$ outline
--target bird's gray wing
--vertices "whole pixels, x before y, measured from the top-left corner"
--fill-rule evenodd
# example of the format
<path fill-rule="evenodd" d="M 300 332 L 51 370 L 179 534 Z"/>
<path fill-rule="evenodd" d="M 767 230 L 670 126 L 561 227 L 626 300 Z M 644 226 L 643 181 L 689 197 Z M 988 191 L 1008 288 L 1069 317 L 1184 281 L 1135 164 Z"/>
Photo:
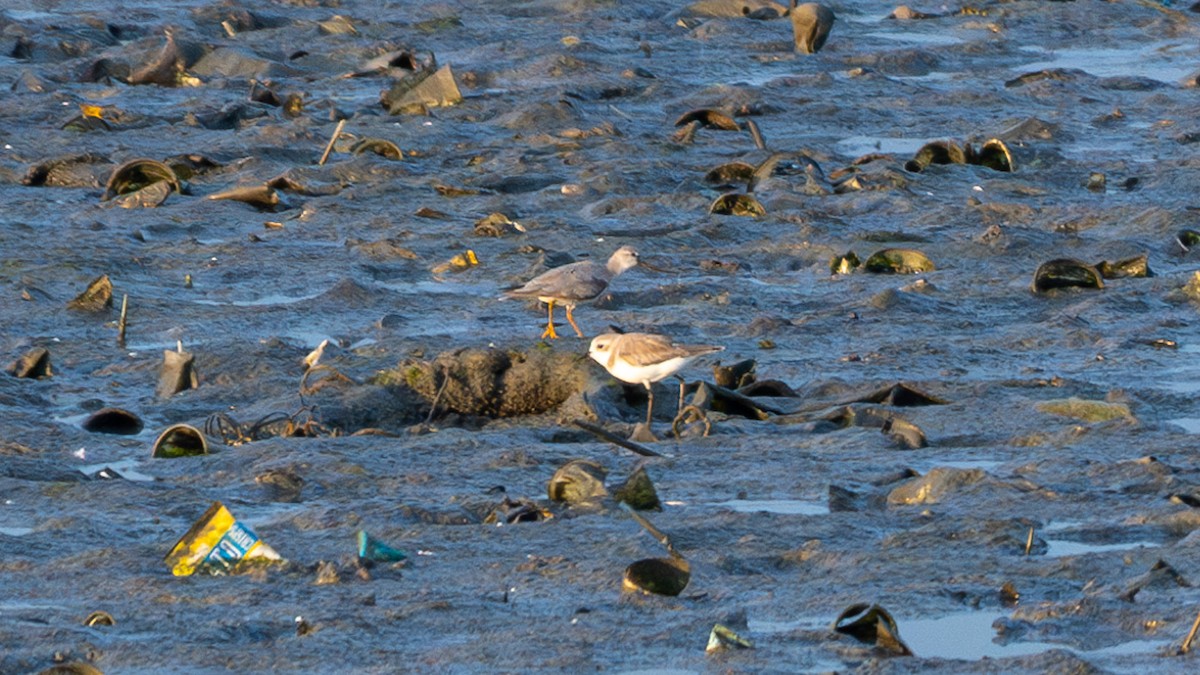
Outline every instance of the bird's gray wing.
<path fill-rule="evenodd" d="M 505 293 L 512 297 L 553 297 L 568 300 L 590 300 L 604 291 L 608 283 L 608 275 L 606 269 L 592 261 L 582 261 L 552 269 L 536 277 L 521 287 Z"/>

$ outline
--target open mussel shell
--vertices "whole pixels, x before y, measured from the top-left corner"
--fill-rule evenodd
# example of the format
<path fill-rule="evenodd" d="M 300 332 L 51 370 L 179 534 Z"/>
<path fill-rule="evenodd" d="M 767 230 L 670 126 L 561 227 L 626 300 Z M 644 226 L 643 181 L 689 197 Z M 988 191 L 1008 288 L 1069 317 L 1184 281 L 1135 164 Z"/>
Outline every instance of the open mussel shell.
<path fill-rule="evenodd" d="M 152 458 L 175 458 L 208 454 L 208 446 L 205 437 L 201 431 L 187 424 L 179 424 L 169 427 L 160 434 L 154 443 L 152 450 Z"/>
<path fill-rule="evenodd" d="M 717 198 L 708 209 L 710 214 L 750 217 L 759 217 L 767 215 L 765 207 L 753 195 L 738 193 L 729 193 Z"/>
<path fill-rule="evenodd" d="M 969 157 L 969 163 L 975 164 L 1001 172 L 1016 172 L 1016 166 L 1011 153 L 1003 141 L 994 138 L 985 142 L 980 148 Z"/>
<path fill-rule="evenodd" d="M 99 610 L 90 613 L 82 622 L 84 626 L 112 626 L 116 625 L 115 619 L 107 611 Z"/>
<path fill-rule="evenodd" d="M 690 564 L 678 555 L 667 558 L 651 558 L 639 560 L 629 565 L 625 571 L 622 585 L 624 590 L 658 595 L 677 596 L 685 589 L 690 580 Z"/>
<path fill-rule="evenodd" d="M 1081 261 L 1073 259 L 1054 259 L 1040 265 L 1035 273 L 1031 288 L 1036 293 L 1043 293 L 1054 289 L 1074 287 L 1082 288 L 1103 289 L 1104 285 L 1101 275 L 1095 267 Z"/>
<path fill-rule="evenodd" d="M 353 145 L 350 150 L 352 154 L 357 155 L 367 152 L 371 152 L 390 160 L 401 160 L 403 157 L 403 153 L 399 147 L 394 143 L 385 139 L 375 138 L 362 138 Z"/>
<path fill-rule="evenodd" d="M 1094 266 L 1104 279 L 1126 278 L 1132 277 L 1136 278 L 1154 276 L 1148 266 L 1148 254 L 1137 256 L 1112 262 L 1104 261 L 1098 263 Z"/>
<path fill-rule="evenodd" d="M 905 169 L 911 172 L 921 172 L 928 166 L 932 164 L 962 164 L 967 162 L 967 155 L 963 148 L 953 141 L 933 141 L 922 146 L 917 152 L 912 159 L 905 163 Z"/>
<path fill-rule="evenodd" d="M 607 496 L 608 492 L 604 484 L 607 472 L 601 465 L 589 459 L 576 459 L 568 462 L 557 470 L 548 483 L 547 493 L 550 500 L 570 504 L 598 501 Z"/>
<path fill-rule="evenodd" d="M 730 116 L 712 109 L 699 109 L 685 112 L 675 122 L 675 127 L 681 127 L 693 122 L 698 122 L 701 126 L 712 129 L 731 131 L 740 131 L 741 129 L 737 122 Z"/>
<path fill-rule="evenodd" d="M 869 257 L 863 265 L 864 269 L 869 272 L 887 274 L 916 274 L 934 271 L 936 268 L 933 262 L 923 253 L 914 249 L 893 248 L 880 250 Z"/>
<path fill-rule="evenodd" d="M 876 604 L 855 603 L 842 612 L 834 623 L 833 628 L 836 632 L 851 636 L 863 643 L 901 655 L 912 655 L 911 651 L 901 640 L 896 622 L 887 610 Z"/>
<path fill-rule="evenodd" d="M 174 192 L 182 192 L 182 186 L 179 179 L 171 168 L 162 162 L 144 158 L 131 160 L 117 167 L 110 176 L 107 182 L 102 200 L 107 201 L 117 196 L 134 192 L 161 181 L 168 183 Z"/>
<path fill-rule="evenodd" d="M 88 417 L 81 426 L 84 430 L 95 433 L 103 433 L 121 435 L 135 435 L 141 432 L 144 427 L 143 421 L 137 415 L 119 408 L 107 407 L 99 410 Z"/>
<path fill-rule="evenodd" d="M 710 186 L 717 187 L 748 184 L 755 172 L 756 167 L 745 162 L 735 161 L 717 166 L 706 173 L 703 179 L 704 183 Z"/>

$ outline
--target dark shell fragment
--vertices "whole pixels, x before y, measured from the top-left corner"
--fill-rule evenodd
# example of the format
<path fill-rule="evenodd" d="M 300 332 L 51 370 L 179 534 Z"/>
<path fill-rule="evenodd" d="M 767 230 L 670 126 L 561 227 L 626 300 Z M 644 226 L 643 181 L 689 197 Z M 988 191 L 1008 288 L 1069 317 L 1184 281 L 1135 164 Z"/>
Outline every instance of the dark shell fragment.
<path fill-rule="evenodd" d="M 15 377 L 37 379 L 53 376 L 50 361 L 50 355 L 48 350 L 42 347 L 36 347 L 27 352 L 10 365 L 7 371 Z"/>
<path fill-rule="evenodd" d="M 174 192 L 182 192 L 182 186 L 178 177 L 171 168 L 162 162 L 150 159 L 141 158 L 128 161 L 116 168 L 109 177 L 101 200 L 107 201 L 117 196 L 135 192 L 160 181 L 166 182 Z"/>
<path fill-rule="evenodd" d="M 898 655 L 912 655 L 911 651 L 900 638 L 896 622 L 887 610 L 876 604 L 856 603 L 844 610 L 835 621 L 833 628 L 836 632 L 849 635 L 862 642 Z"/>
<path fill-rule="evenodd" d="M 576 459 L 570 461 L 558 469 L 549 481 L 547 493 L 550 500 L 565 503 L 569 505 L 600 500 L 607 496 L 608 492 L 604 484 L 607 472 L 599 463 L 587 459 Z"/>
<path fill-rule="evenodd" d="M 152 458 L 175 458 L 208 454 L 208 445 L 203 433 L 194 427 L 186 424 L 178 424 L 167 428 L 158 436 L 152 448 Z"/>
<path fill-rule="evenodd" d="M 123 409 L 108 407 L 97 411 L 87 418 L 81 426 L 85 430 L 94 433 L 103 433 L 119 435 L 135 435 L 141 432 L 144 427 L 143 421 L 136 415 Z"/>
<path fill-rule="evenodd" d="M 639 560 L 629 565 L 624 572 L 623 588 L 628 591 L 637 591 L 647 594 L 677 596 L 685 589 L 690 580 L 690 564 L 682 557 L 674 556 L 670 558 L 651 558 Z"/>
<path fill-rule="evenodd" d="M 710 214 L 750 217 L 759 217 L 767 215 L 765 207 L 753 195 L 738 193 L 729 193 L 717 198 L 708 209 Z"/>
<path fill-rule="evenodd" d="M 916 274 L 935 271 L 935 264 L 923 253 L 914 249 L 893 248 L 880 250 L 872 255 L 864 262 L 863 267 L 867 272 L 889 274 Z"/>
<path fill-rule="evenodd" d="M 1148 254 L 1143 254 L 1138 256 L 1120 260 L 1115 262 L 1103 261 L 1096 264 L 1095 268 L 1104 279 L 1111 279 L 1133 277 L 1137 278 L 1154 276 L 1148 266 Z"/>
<path fill-rule="evenodd" d="M 1040 265 L 1035 273 L 1031 289 L 1036 293 L 1044 293 L 1054 289 L 1075 287 L 1079 288 L 1104 289 L 1104 284 L 1100 272 L 1093 266 L 1075 259 L 1054 259 Z"/>
<path fill-rule="evenodd" d="M 362 138 L 353 145 L 350 150 L 352 154 L 358 155 L 368 151 L 388 159 L 395 160 L 401 160 L 403 157 L 403 153 L 399 147 L 394 143 L 385 139 L 375 138 Z"/>
<path fill-rule="evenodd" d="M 742 127 L 731 117 L 714 109 L 696 109 L 683 114 L 675 121 L 674 126 L 681 127 L 693 122 L 697 122 L 703 127 L 711 129 L 729 131 L 740 131 Z"/>

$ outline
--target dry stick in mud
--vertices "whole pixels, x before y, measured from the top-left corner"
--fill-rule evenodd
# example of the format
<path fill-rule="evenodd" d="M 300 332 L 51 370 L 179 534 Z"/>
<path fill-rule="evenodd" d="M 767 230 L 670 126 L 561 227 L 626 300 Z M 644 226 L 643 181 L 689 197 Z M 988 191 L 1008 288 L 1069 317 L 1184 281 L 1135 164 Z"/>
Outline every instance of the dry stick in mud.
<path fill-rule="evenodd" d="M 318 163 L 319 166 L 323 166 L 326 162 L 331 152 L 336 141 L 340 135 L 346 124 L 346 119 L 341 119 L 338 123 Z"/>
<path fill-rule="evenodd" d="M 120 316 L 118 324 L 118 334 L 117 339 L 119 349 L 124 349 L 126 344 L 127 310 L 128 295 L 123 293 L 123 297 Z"/>
<path fill-rule="evenodd" d="M 436 412 L 438 405 L 445 390 L 450 380 L 449 368 L 443 365 L 442 372 L 443 381 L 435 395 L 431 405 L 431 409 L 425 420 L 424 424 L 428 426 L 431 422 Z"/>
<path fill-rule="evenodd" d="M 1025 547 L 1024 554 L 1025 556 L 1029 556 L 1031 551 L 1034 535 L 1034 527 L 1030 526 Z"/>
<path fill-rule="evenodd" d="M 577 419 L 572 422 L 577 426 L 605 440 L 630 450 L 640 455 L 650 457 L 662 457 L 665 456 L 640 444 L 619 437 L 607 431 L 602 428 L 582 420 Z"/>
<path fill-rule="evenodd" d="M 1191 645 L 1200 627 L 1200 612 L 1198 612 L 1195 620 L 1188 634 L 1180 647 L 1180 653 L 1187 654 L 1190 650 Z"/>

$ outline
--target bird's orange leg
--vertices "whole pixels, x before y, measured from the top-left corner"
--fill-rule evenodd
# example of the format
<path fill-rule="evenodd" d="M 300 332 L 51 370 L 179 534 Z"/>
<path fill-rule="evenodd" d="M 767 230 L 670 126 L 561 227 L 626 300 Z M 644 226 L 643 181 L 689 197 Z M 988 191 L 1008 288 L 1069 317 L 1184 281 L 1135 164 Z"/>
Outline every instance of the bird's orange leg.
<path fill-rule="evenodd" d="M 573 309 L 569 304 L 566 308 L 566 316 L 569 322 L 576 332 L 578 337 L 583 338 L 584 336 L 582 332 L 578 326 L 575 322 L 572 313 Z"/>
<path fill-rule="evenodd" d="M 550 301 L 548 304 L 548 321 L 547 326 L 541 337 L 543 339 L 547 338 L 554 339 L 558 337 L 554 328 L 553 318 L 554 302 Z"/>

